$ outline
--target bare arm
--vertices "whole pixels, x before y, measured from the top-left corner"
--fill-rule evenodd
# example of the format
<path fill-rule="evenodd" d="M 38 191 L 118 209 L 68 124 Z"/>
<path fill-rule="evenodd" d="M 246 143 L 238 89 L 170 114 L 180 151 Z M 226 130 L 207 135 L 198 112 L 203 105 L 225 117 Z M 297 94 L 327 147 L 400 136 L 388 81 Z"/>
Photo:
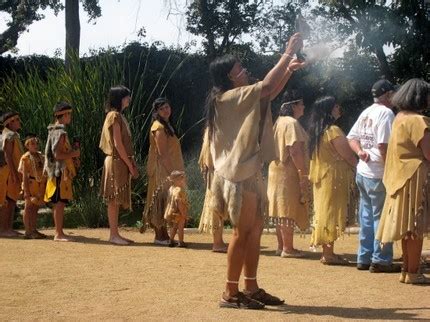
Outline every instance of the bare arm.
<path fill-rule="evenodd" d="M 429 161 L 430 161 L 430 134 L 429 130 L 425 130 L 425 131 L 424 135 L 419 144 L 419 145 L 423 152 L 425 158 Z"/>
<path fill-rule="evenodd" d="M 69 152 L 65 152 L 65 150 L 64 148 L 66 141 L 64 133 L 60 138 L 58 143 L 54 152 L 54 155 L 55 159 L 60 160 L 64 160 L 73 158 L 81 156 L 80 155 L 80 151 L 78 150 L 72 150 Z"/>
<path fill-rule="evenodd" d="M 156 130 L 154 134 L 155 141 L 156 143 L 157 151 L 160 157 L 160 161 L 163 166 L 166 170 L 169 175 L 174 169 L 170 157 L 168 153 L 168 139 L 167 135 L 164 130 Z"/>
<path fill-rule="evenodd" d="M 272 100 L 276 98 L 284 88 L 287 83 L 291 77 L 293 72 L 298 70 L 304 67 L 305 63 L 300 61 L 297 59 L 292 59 L 289 64 L 286 72 L 282 80 L 278 85 L 278 86 L 270 96 L 270 100 Z"/>
<path fill-rule="evenodd" d="M 353 167 L 356 167 L 357 163 L 357 160 L 353 152 L 348 143 L 348 141 L 345 136 L 340 136 L 330 141 L 332 142 L 335 149 L 340 156 L 349 164 Z"/>
<path fill-rule="evenodd" d="M 283 54 L 278 62 L 269 72 L 264 79 L 262 85 L 261 98 L 270 97 L 273 95 L 282 82 L 287 71 L 288 65 L 292 59 L 294 54 L 302 47 L 303 43 L 300 33 L 295 33 L 290 39 L 287 47 L 284 54 Z"/>
<path fill-rule="evenodd" d="M 25 199 L 30 198 L 29 180 L 29 176 L 27 167 L 23 164 L 22 168 L 23 182 L 23 187 L 24 197 Z M 22 160 L 21 162 L 23 162 Z"/>
<path fill-rule="evenodd" d="M 135 179 L 138 175 L 137 168 L 136 168 L 134 163 L 133 162 L 127 154 L 127 153 L 122 140 L 121 133 L 120 125 L 116 122 L 114 122 L 112 126 L 113 126 L 113 142 L 116 149 L 117 150 L 120 157 L 127 166 L 131 174 Z"/>
<path fill-rule="evenodd" d="M 386 159 L 387 149 L 388 144 L 384 143 L 380 143 L 379 145 L 378 143 L 378 148 L 381 154 L 382 160 L 385 162 Z"/>
<path fill-rule="evenodd" d="M 348 140 L 350 148 L 356 153 L 359 158 L 365 162 L 368 162 L 369 160 L 369 156 L 367 152 L 363 150 L 362 149 L 360 141 L 355 139 L 352 139 Z"/>
<path fill-rule="evenodd" d="M 19 181 L 19 174 L 17 170 L 18 166 L 19 165 L 15 165 L 13 158 L 13 141 L 9 140 L 5 140 L 4 145 L 4 150 L 5 158 L 10 170 L 12 177 L 12 182 L 15 183 Z"/>

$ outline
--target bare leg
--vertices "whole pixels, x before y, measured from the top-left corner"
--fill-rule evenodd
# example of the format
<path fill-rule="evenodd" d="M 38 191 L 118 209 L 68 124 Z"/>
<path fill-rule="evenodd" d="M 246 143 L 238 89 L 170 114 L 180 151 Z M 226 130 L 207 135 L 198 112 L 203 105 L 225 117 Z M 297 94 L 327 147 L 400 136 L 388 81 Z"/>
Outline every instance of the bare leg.
<path fill-rule="evenodd" d="M 119 245 L 127 245 L 130 243 L 127 241 L 119 235 L 118 228 L 118 221 L 119 207 L 116 202 L 115 200 L 112 200 L 108 202 L 108 217 L 110 232 L 109 242 Z"/>
<path fill-rule="evenodd" d="M 223 250 L 227 248 L 227 246 L 223 240 L 223 229 L 224 225 L 221 225 L 221 226 L 214 230 L 213 233 L 213 250 Z"/>
<path fill-rule="evenodd" d="M 260 246 L 261 236 L 263 229 L 264 222 L 262 217 L 259 216 L 255 219 L 253 227 L 248 239 L 245 258 L 244 263 L 244 276 L 249 279 L 245 279 L 245 290 L 251 293 L 255 292 L 259 289 L 257 281 L 257 271 L 260 253 Z"/>
<path fill-rule="evenodd" d="M 25 235 L 30 235 L 33 231 L 32 223 L 32 219 L 31 202 L 27 200 L 26 199 L 25 204 L 23 216 L 23 221 L 25 229 Z"/>
<path fill-rule="evenodd" d="M 54 241 L 62 241 L 66 242 L 71 241 L 75 241 L 70 237 L 65 235 L 63 230 L 64 220 L 64 213 L 65 205 L 63 202 L 59 201 L 54 205 L 53 214 L 55 226 L 55 232 Z"/>
<path fill-rule="evenodd" d="M 22 235 L 22 234 L 14 230 L 13 229 L 13 222 L 15 211 L 16 201 L 9 199 L 7 199 L 7 204 L 2 207 L 1 213 L 2 225 L 0 233 L 0 236 L 5 237 L 14 237 Z"/>
<path fill-rule="evenodd" d="M 257 203 L 256 194 L 244 191 L 242 199 L 242 207 L 238 225 L 233 228 L 233 235 L 228 248 L 227 259 L 227 280 L 225 294 L 228 297 L 235 296 L 239 291 L 237 283 L 239 280 L 244 263 L 249 240 L 252 233 L 256 215 Z M 251 270 L 250 266 L 247 270 Z"/>
<path fill-rule="evenodd" d="M 184 242 L 184 232 L 185 220 L 181 220 L 178 224 L 178 239 L 180 244 Z"/>
<path fill-rule="evenodd" d="M 333 258 L 335 256 L 334 251 L 334 244 L 333 242 L 328 244 L 323 244 L 322 249 L 323 247 L 323 257 L 328 258 Z"/>
<path fill-rule="evenodd" d="M 170 230 L 170 240 L 173 241 L 175 237 L 178 230 L 178 224 L 174 223 L 176 224 L 173 224 Z"/>
<path fill-rule="evenodd" d="M 281 229 L 281 224 L 276 224 L 276 228 L 277 244 L 278 244 L 277 249 L 278 252 L 282 251 L 283 247 L 283 241 Z"/>
<path fill-rule="evenodd" d="M 402 250 L 403 266 L 403 270 L 404 272 L 408 272 L 409 271 L 408 262 L 408 254 L 407 241 L 404 237 L 401 241 L 402 245 Z"/>
<path fill-rule="evenodd" d="M 282 246 L 283 251 L 288 253 L 292 253 L 294 252 L 293 241 L 294 231 L 294 227 L 289 225 L 285 222 L 281 225 L 280 229 L 282 236 L 283 243 Z"/>
<path fill-rule="evenodd" d="M 423 239 L 415 239 L 409 238 L 406 240 L 407 252 L 408 256 L 407 260 L 408 264 L 408 273 L 414 273 L 414 274 L 419 272 L 420 263 L 422 247 L 423 245 Z"/>

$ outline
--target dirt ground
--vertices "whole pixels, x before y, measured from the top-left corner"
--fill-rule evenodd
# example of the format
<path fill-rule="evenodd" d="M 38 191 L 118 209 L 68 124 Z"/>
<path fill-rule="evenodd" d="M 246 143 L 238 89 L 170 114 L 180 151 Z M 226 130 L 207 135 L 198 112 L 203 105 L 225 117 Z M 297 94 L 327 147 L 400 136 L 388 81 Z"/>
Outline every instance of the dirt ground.
<path fill-rule="evenodd" d="M 226 255 L 211 253 L 211 236 L 190 233 L 185 236 L 190 245 L 188 249 L 160 247 L 152 244 L 152 235 L 149 231 L 143 235 L 133 230 L 122 231 L 125 236 L 138 242 L 132 246 L 113 246 L 106 242 L 108 231 L 104 229 L 78 229 L 65 231 L 77 237 L 77 243 L 55 243 L 51 240 L 0 239 L 0 320 L 208 320 L 342 320 L 346 319 L 409 320 L 430 320 L 430 287 L 405 285 L 398 282 L 398 274 L 374 274 L 357 270 L 353 267 L 330 267 L 319 264 L 319 253 L 307 252 L 308 259 L 285 259 L 275 256 L 276 243 L 274 234 L 263 234 L 259 276 L 260 286 L 274 294 L 285 298 L 287 304 L 281 307 L 269 307 L 262 311 L 219 309 L 218 304 L 225 280 Z M 350 235 L 336 241 L 336 252 L 345 254 L 350 260 L 354 260 L 357 246 L 357 235 Z M 296 247 L 308 251 L 309 236 L 296 236 Z M 425 249 L 430 248 L 430 240 L 425 240 Z M 395 256 L 399 256 L 399 247 L 395 246 Z M 52 235 L 52 231 L 45 229 L 45 233 Z M 227 233 L 226 241 L 231 237 Z"/>

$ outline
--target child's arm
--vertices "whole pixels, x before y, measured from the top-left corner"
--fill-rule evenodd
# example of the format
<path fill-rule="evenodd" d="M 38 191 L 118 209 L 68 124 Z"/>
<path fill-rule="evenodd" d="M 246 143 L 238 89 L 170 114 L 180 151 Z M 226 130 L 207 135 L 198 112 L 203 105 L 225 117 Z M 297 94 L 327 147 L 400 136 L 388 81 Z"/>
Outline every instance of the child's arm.
<path fill-rule="evenodd" d="M 29 177 L 29 173 L 27 165 L 25 161 L 23 160 L 21 160 L 22 164 L 21 172 L 23 177 L 23 188 L 24 198 L 25 200 L 30 199 L 31 195 L 30 192 Z"/>
<path fill-rule="evenodd" d="M 54 155 L 55 159 L 60 160 L 73 159 L 71 158 L 79 157 L 80 155 L 80 151 L 78 150 L 72 150 L 69 152 L 65 152 L 65 151 L 64 147 L 66 143 L 66 139 L 64 134 L 63 134 L 60 139 L 54 152 Z"/>
<path fill-rule="evenodd" d="M 188 206 L 182 199 L 178 199 L 177 202 L 178 209 L 183 217 L 188 218 Z"/>

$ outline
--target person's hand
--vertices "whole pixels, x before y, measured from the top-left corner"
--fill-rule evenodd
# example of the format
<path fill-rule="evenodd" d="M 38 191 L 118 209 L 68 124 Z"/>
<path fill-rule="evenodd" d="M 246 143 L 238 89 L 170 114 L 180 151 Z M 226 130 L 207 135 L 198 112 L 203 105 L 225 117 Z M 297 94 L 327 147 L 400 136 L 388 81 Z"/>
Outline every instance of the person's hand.
<path fill-rule="evenodd" d="M 72 154 L 72 158 L 76 158 L 80 157 L 80 151 L 79 149 L 77 150 L 73 150 L 71 154 Z"/>
<path fill-rule="evenodd" d="M 136 165 L 134 164 L 132 164 L 132 165 L 129 169 L 131 175 L 133 179 L 135 179 L 139 177 L 139 173 Z"/>
<path fill-rule="evenodd" d="M 299 51 L 303 46 L 303 41 L 302 37 L 300 33 L 295 33 L 289 40 L 286 47 L 285 54 L 291 56 Z"/>
<path fill-rule="evenodd" d="M 358 155 L 359 158 L 363 161 L 367 163 L 369 161 L 370 157 L 368 153 L 366 151 L 360 150 L 357 155 Z"/>
<path fill-rule="evenodd" d="M 304 62 L 296 58 L 295 58 L 291 60 L 288 66 L 289 69 L 293 72 L 294 72 L 306 66 L 306 62 Z"/>

